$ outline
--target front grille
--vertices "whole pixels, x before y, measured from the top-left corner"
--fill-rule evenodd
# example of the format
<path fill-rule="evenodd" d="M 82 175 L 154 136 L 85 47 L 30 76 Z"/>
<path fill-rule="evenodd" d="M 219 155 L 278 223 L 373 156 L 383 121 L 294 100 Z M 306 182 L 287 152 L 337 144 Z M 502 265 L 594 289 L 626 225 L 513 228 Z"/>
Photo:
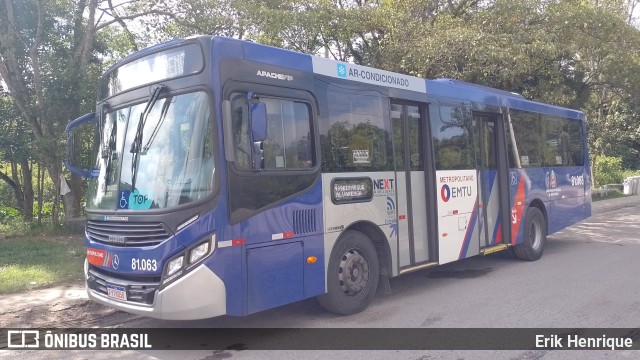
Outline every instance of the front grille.
<path fill-rule="evenodd" d="M 152 305 L 154 300 L 155 294 L 159 287 L 161 277 L 157 276 L 147 278 L 133 277 L 129 278 L 121 277 L 115 277 L 93 267 L 91 267 L 88 272 L 87 284 L 89 288 L 108 297 L 107 284 L 119 286 L 125 288 L 127 295 L 127 301 L 139 303 L 148 305 Z"/>
<path fill-rule="evenodd" d="M 89 238 L 94 241 L 115 246 L 151 246 L 156 245 L 168 239 L 172 235 L 162 223 L 145 223 L 123 222 L 117 222 L 93 220 L 87 220 L 86 231 Z"/>

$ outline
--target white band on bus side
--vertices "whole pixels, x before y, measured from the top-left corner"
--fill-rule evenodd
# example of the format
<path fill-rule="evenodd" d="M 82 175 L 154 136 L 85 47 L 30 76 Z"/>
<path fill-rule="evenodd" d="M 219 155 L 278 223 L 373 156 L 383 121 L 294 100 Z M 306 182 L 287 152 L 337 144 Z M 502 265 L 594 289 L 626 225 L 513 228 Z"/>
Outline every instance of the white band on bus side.
<path fill-rule="evenodd" d="M 376 85 L 426 93 L 426 83 L 425 79 L 368 67 L 312 56 L 313 72 L 318 74 Z"/>

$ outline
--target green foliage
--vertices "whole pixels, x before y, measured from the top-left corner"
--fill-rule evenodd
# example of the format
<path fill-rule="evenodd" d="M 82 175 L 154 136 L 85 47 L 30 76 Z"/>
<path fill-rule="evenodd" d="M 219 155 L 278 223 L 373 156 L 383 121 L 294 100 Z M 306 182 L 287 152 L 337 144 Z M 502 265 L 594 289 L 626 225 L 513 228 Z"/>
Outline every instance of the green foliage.
<path fill-rule="evenodd" d="M 595 186 L 598 187 L 608 184 L 621 184 L 623 180 L 622 159 L 618 157 L 597 156 L 595 159 L 593 166 L 594 178 Z"/>
<path fill-rule="evenodd" d="M 20 217 L 10 217 L 0 222 L 0 233 L 10 237 L 22 236 L 28 234 L 31 230 L 31 223 L 24 220 Z"/>
<path fill-rule="evenodd" d="M 21 215 L 19 211 L 15 209 L 10 207 L 9 207 L 4 206 L 0 207 L 0 224 L 5 224 L 13 220 L 19 219 Z"/>
<path fill-rule="evenodd" d="M 26 159 L 45 165 L 55 183 L 65 143 L 63 130 L 68 120 L 93 109 L 98 76 L 109 65 L 138 48 L 173 38 L 201 34 L 219 35 L 247 39 L 266 44 L 427 78 L 449 77 L 516 92 L 539 101 L 581 109 L 588 120 L 588 136 L 591 153 L 603 158 L 612 157 L 621 159 L 621 168 L 640 169 L 640 30 L 630 25 L 630 9 L 638 0 L 496 0 L 480 1 L 458 0 L 388 0 L 366 1 L 344 0 L 186 0 L 168 1 L 144 0 L 124 3 L 108 10 L 106 2 L 101 11 L 134 19 L 136 13 L 154 14 L 139 19 L 136 26 L 126 27 L 130 22 L 113 22 L 119 26 L 91 28 L 89 3 L 77 0 L 46 2 L 27 0 L 0 2 L 0 56 L 6 64 L 5 83 L 14 85 L 11 92 L 4 92 L 0 101 L 0 142 L 0 163 Z M 600 168 L 594 163 L 597 183 L 619 182 L 619 170 L 611 170 L 607 161 Z M 0 183 L 0 204 L 17 206 L 12 189 Z M 78 141 L 84 161 L 93 161 L 88 134 Z M 37 49 L 37 64 L 29 53 L 38 33 L 39 9 L 43 36 Z M 57 198 L 52 186 L 45 186 L 45 199 L 50 202 Z M 109 21 L 98 12 L 93 20 L 97 25 Z M 454 154 L 444 152 L 441 160 L 453 159 Z M 337 161 L 337 154 L 322 161 Z M 15 15 L 15 24 L 10 23 L 9 14 Z M 33 73 L 36 64 L 41 74 Z"/>
<path fill-rule="evenodd" d="M 640 170 L 624 170 L 622 173 L 622 178 L 625 179 L 629 177 L 636 176 L 640 176 Z"/>

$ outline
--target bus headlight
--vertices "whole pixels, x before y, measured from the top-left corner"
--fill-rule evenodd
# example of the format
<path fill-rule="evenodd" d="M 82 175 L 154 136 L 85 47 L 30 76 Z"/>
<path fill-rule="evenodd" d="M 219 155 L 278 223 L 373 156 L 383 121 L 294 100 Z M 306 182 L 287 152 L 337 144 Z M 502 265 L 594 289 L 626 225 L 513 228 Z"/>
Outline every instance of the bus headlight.
<path fill-rule="evenodd" d="M 212 234 L 198 242 L 195 246 L 188 248 L 177 254 L 166 263 L 161 283 L 160 290 L 172 282 L 178 279 L 196 267 L 212 254 L 216 247 L 216 234 Z"/>
<path fill-rule="evenodd" d="M 180 257 L 174 259 L 169 262 L 167 266 L 167 271 L 166 276 L 170 276 L 172 275 L 182 268 L 183 264 L 184 256 L 180 256 Z"/>
<path fill-rule="evenodd" d="M 210 246 L 210 242 L 208 241 L 197 246 L 190 251 L 189 260 L 189 264 L 192 264 L 203 258 L 204 256 L 208 254 Z"/>

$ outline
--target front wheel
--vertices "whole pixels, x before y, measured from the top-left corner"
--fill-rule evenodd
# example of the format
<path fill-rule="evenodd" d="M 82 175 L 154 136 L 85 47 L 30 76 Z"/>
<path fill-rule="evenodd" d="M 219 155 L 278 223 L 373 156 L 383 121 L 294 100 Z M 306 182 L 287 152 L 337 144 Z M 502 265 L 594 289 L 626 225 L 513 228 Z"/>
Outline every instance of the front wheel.
<path fill-rule="evenodd" d="M 514 249 L 515 256 L 519 259 L 523 260 L 532 261 L 538 260 L 542 255 L 546 241 L 546 222 L 543 214 L 537 207 L 529 207 L 527 210 L 524 223 L 523 242 L 515 246 Z"/>
<path fill-rule="evenodd" d="M 357 231 L 349 230 L 342 235 L 332 250 L 327 269 L 327 293 L 317 298 L 318 302 L 327 310 L 338 314 L 347 315 L 353 314 L 363 311 L 369 304 L 375 295 L 379 279 L 379 264 L 376 251 L 370 240 L 363 234 Z"/>

